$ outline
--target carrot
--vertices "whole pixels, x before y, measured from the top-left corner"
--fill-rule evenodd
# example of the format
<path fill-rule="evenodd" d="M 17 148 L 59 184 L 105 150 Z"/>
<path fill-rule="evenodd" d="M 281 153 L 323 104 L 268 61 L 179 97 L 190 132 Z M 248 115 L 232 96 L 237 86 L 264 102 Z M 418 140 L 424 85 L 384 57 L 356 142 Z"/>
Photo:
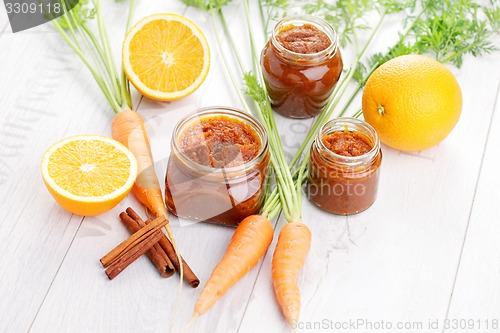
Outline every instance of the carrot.
<path fill-rule="evenodd" d="M 306 168 L 309 160 L 307 153 L 298 167 L 298 162 L 314 133 L 310 133 L 294 159 L 289 166 L 283 147 L 263 78 L 260 62 L 260 50 L 256 49 L 252 30 L 253 24 L 250 18 L 249 9 L 249 0 L 244 0 L 245 16 L 251 49 L 252 63 L 252 70 L 248 71 L 242 64 L 240 56 L 222 12 L 221 6 L 200 6 L 210 12 L 213 26 L 217 25 L 216 18 L 218 17 L 230 44 L 239 71 L 238 75 L 234 74 L 222 47 L 221 39 L 217 36 L 217 42 L 219 46 L 223 61 L 243 108 L 248 112 L 252 111 L 250 105 L 244 97 L 243 91 L 254 100 L 255 112 L 266 129 L 271 156 L 270 163 L 275 175 L 276 183 L 275 189 L 267 194 L 260 212 L 261 216 L 270 220 L 281 211 L 288 223 L 282 229 L 273 258 L 273 282 L 278 301 L 288 322 L 298 319 L 300 308 L 300 294 L 298 286 L 298 274 L 302 267 L 309 250 L 311 239 L 311 234 L 308 228 L 300 222 L 302 217 L 302 183 L 306 177 Z M 254 258 L 254 253 L 240 253 L 230 260 L 239 266 L 245 265 L 250 258 Z M 222 284 L 224 279 L 220 278 L 221 288 L 214 287 L 212 298 L 218 299 L 217 290 L 226 291 L 227 287 Z M 246 86 L 242 89 L 237 83 L 242 75 Z M 255 247 L 248 251 L 256 251 Z M 238 280 L 243 275 L 237 275 Z"/>
<path fill-rule="evenodd" d="M 272 261 L 272 279 L 276 297 L 286 319 L 290 324 L 297 323 L 299 317 L 300 307 L 300 293 L 298 285 L 298 273 L 302 268 L 309 251 L 311 242 L 311 233 L 309 229 L 305 224 L 298 222 L 292 222 L 287 224 L 281 229 Z"/>
<path fill-rule="evenodd" d="M 194 309 L 193 320 L 204 313 L 213 306 L 215 302 L 219 299 L 238 281 L 257 264 L 266 252 L 272 240 L 274 231 L 272 225 L 268 219 L 260 215 L 252 215 L 245 218 L 236 229 L 223 258 L 217 265 L 199 296 Z"/>
<path fill-rule="evenodd" d="M 167 214 L 152 158 L 149 139 L 143 118 L 137 113 L 132 110 L 132 101 L 129 83 L 123 71 L 120 79 L 113 59 L 101 9 L 101 0 L 92 1 L 95 9 L 91 10 L 83 4 L 79 4 L 71 10 L 65 10 L 68 13 L 56 19 L 51 21 L 56 29 L 83 62 L 89 70 L 115 114 L 112 124 L 112 137 L 123 144 L 131 150 L 138 162 L 138 175 L 132 190 L 140 202 L 157 217 L 163 217 L 167 218 Z M 96 18 L 100 38 L 94 35 L 91 29 L 87 27 L 86 22 Z M 165 228 L 180 262 L 182 262 L 170 227 L 167 223 Z M 127 22 L 127 31 L 130 26 L 132 19 L 136 0 L 130 0 Z M 181 265 L 179 274 L 183 275 L 183 269 Z"/>
<path fill-rule="evenodd" d="M 112 137 L 130 149 L 136 158 L 139 166 L 138 176 L 132 190 L 140 202 L 146 206 L 156 217 L 166 217 L 166 210 L 163 200 L 159 182 L 157 178 L 151 154 L 150 143 L 143 119 L 140 115 L 132 110 L 132 103 L 128 80 L 122 72 L 121 83 L 113 60 L 101 10 L 101 0 L 93 2 L 95 7 L 93 11 L 82 5 L 77 6 L 67 14 L 52 22 L 56 29 L 85 64 L 98 84 L 113 110 L 115 114 L 112 124 Z M 89 13 L 95 12 L 100 38 L 95 37 L 90 30 L 85 28 L 86 21 L 95 17 Z M 127 24 L 128 28 L 131 22 L 135 1 L 131 0 Z M 91 43 L 87 42 L 85 34 L 90 38 Z M 78 33 L 84 42 L 77 38 Z"/>
<path fill-rule="evenodd" d="M 136 112 L 127 109 L 118 113 L 114 118 L 112 124 L 112 137 L 130 149 L 136 158 L 138 163 L 138 175 L 132 190 L 139 201 L 144 205 L 157 217 L 167 216 L 166 210 L 163 201 L 160 185 L 155 170 L 152 158 L 149 139 L 147 131 L 145 127 L 143 118 Z"/>
<path fill-rule="evenodd" d="M 136 158 L 138 165 L 138 174 L 135 182 L 132 188 L 132 191 L 136 197 L 147 209 L 153 213 L 155 217 L 165 217 L 168 221 L 166 209 L 164 204 L 161 190 L 154 166 L 150 146 L 150 140 L 142 116 L 128 108 L 117 113 L 112 122 L 112 137 L 130 149 Z M 174 249 L 179 262 L 182 262 L 169 223 L 164 227 L 169 237 Z M 179 274 L 183 277 L 183 265 L 181 265 Z"/>

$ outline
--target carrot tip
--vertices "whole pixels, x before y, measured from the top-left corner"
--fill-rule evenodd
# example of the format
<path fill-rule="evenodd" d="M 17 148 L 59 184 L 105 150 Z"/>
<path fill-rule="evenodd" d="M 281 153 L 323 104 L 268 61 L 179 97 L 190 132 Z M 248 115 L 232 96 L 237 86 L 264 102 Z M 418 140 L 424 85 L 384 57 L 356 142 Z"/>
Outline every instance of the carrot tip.
<path fill-rule="evenodd" d="M 199 316 L 199 314 L 195 312 L 190 320 L 185 326 L 183 330 L 183 332 L 187 332 L 188 331 L 190 327 Z"/>

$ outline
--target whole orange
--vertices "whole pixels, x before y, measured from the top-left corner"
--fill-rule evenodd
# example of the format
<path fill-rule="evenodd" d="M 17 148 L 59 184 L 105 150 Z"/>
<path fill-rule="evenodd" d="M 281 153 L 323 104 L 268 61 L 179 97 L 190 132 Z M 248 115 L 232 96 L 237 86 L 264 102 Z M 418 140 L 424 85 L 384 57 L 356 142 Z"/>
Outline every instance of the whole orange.
<path fill-rule="evenodd" d="M 462 94 L 456 78 L 446 67 L 439 62 L 428 57 L 419 55 L 406 55 L 397 57 L 384 63 L 369 77 L 364 90 L 362 100 L 362 109 L 365 120 L 375 128 L 382 142 L 390 147 L 405 151 L 416 151 L 426 149 L 438 144 L 451 132 L 460 117 L 462 106 Z"/>

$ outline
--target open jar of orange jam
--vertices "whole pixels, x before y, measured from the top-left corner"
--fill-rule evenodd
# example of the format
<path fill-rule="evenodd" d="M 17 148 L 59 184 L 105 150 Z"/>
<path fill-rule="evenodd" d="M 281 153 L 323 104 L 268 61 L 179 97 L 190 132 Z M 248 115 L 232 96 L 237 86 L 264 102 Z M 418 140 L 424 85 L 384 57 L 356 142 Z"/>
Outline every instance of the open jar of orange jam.
<path fill-rule="evenodd" d="M 354 118 L 337 118 L 326 123 L 319 132 L 311 148 L 309 173 L 307 184 L 307 195 L 309 200 L 321 208 L 331 213 L 344 215 L 360 213 L 370 207 L 376 200 L 382 154 L 377 133 L 368 123 Z"/>
<path fill-rule="evenodd" d="M 180 121 L 174 129 L 171 145 L 171 152 L 167 169 L 165 182 L 166 186 L 165 197 L 167 207 L 170 212 L 181 217 L 203 221 L 236 226 L 246 217 L 259 212 L 265 193 L 266 176 L 270 157 L 265 129 L 254 117 L 236 109 L 217 107 L 202 109 Z"/>
<path fill-rule="evenodd" d="M 315 116 L 321 112 L 340 77 L 343 67 L 342 59 L 337 42 L 337 36 L 334 29 L 327 21 L 311 16 L 298 16 L 285 18 L 276 25 L 268 42 L 262 52 L 261 61 L 263 76 L 273 109 L 282 115 L 293 118 L 306 118 Z"/>

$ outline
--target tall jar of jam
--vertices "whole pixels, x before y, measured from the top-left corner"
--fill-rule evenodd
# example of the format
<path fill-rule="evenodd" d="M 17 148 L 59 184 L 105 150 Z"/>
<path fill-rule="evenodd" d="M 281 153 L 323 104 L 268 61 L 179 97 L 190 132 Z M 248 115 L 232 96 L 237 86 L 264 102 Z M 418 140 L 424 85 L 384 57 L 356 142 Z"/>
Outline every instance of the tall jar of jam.
<path fill-rule="evenodd" d="M 311 16 L 286 17 L 276 25 L 268 42 L 263 50 L 261 57 L 261 65 L 265 83 L 273 109 L 282 115 L 293 118 L 306 118 L 315 116 L 321 112 L 340 77 L 343 67 L 342 57 L 338 46 L 336 32 L 330 24 L 322 19 Z"/>
<path fill-rule="evenodd" d="M 257 119 L 239 110 L 221 107 L 200 109 L 180 121 L 175 127 L 171 143 L 171 152 L 166 174 L 166 205 L 170 212 L 181 217 L 203 221 L 236 226 L 246 217 L 259 212 L 265 193 L 266 176 L 270 157 L 266 132 Z"/>
<path fill-rule="evenodd" d="M 326 123 L 319 132 L 311 148 L 311 156 L 307 186 L 307 196 L 314 204 L 331 213 L 344 215 L 360 213 L 370 207 L 376 199 L 382 155 L 377 133 L 368 123 L 354 118 L 337 118 Z"/>

